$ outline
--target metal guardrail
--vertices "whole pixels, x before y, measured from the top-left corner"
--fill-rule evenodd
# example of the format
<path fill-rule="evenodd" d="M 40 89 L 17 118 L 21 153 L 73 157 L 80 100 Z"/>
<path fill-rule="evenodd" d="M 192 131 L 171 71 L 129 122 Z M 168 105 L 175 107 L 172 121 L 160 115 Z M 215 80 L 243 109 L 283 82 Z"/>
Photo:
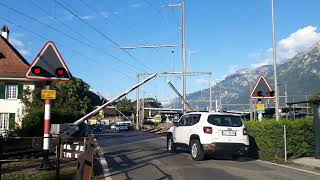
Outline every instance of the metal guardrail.
<path fill-rule="evenodd" d="M 77 166 L 77 179 L 82 180 L 91 180 L 94 175 L 93 173 L 94 163 L 95 148 L 96 144 L 95 140 L 93 136 L 91 136 L 85 144 L 85 151 L 79 156 Z"/>

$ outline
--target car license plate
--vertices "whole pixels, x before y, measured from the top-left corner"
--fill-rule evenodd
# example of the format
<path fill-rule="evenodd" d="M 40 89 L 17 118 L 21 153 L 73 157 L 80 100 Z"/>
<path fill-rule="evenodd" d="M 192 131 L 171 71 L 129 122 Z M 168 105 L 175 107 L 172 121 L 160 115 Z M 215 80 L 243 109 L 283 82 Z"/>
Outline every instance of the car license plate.
<path fill-rule="evenodd" d="M 225 136 L 236 136 L 236 132 L 234 131 L 222 131 L 222 135 Z"/>

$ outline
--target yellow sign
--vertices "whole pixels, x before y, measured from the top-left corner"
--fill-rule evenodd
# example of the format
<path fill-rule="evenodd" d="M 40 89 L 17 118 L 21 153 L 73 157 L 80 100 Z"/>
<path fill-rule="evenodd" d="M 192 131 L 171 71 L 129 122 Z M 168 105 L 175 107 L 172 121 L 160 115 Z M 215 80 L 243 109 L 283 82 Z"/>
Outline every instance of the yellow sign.
<path fill-rule="evenodd" d="M 42 90 L 41 95 L 42 99 L 51 100 L 57 99 L 56 98 L 56 90 Z"/>
<path fill-rule="evenodd" d="M 158 115 L 154 116 L 154 119 L 156 123 L 160 123 L 161 121 L 161 117 L 158 113 Z"/>
<path fill-rule="evenodd" d="M 259 111 L 264 111 L 265 109 L 265 104 L 256 104 L 256 110 Z"/>

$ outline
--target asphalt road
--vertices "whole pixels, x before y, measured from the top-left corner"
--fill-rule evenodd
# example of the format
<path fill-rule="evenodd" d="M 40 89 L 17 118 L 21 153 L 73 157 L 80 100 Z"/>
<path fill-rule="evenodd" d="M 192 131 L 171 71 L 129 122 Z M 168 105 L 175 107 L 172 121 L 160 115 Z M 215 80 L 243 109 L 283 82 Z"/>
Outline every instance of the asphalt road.
<path fill-rule="evenodd" d="M 107 162 L 109 170 L 109 175 L 113 180 L 124 179 L 150 180 L 157 179 L 197 180 L 208 179 L 219 179 L 241 180 L 245 179 L 260 180 L 319 180 L 320 176 L 283 167 L 281 167 L 259 161 L 251 160 L 233 161 L 227 158 L 213 158 L 206 160 L 197 162 L 192 160 L 190 156 L 186 151 L 182 150 L 175 154 L 166 153 L 166 139 L 162 137 L 153 134 L 140 132 L 124 132 L 122 133 L 103 133 L 96 136 L 100 147 Z"/>

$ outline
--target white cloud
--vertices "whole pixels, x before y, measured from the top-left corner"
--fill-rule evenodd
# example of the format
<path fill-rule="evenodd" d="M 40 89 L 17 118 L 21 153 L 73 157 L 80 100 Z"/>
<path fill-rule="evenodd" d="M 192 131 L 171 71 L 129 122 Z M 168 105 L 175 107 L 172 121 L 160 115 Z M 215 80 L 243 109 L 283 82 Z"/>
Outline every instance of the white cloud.
<path fill-rule="evenodd" d="M 208 82 L 209 84 L 209 80 L 208 79 L 198 78 L 200 79 L 196 79 L 195 82 L 197 84 L 200 86 L 201 86 L 205 87 L 209 85 Z M 211 80 L 211 86 L 213 86 L 219 81 L 216 80 Z"/>
<path fill-rule="evenodd" d="M 13 46 L 19 51 L 21 55 L 25 56 L 30 54 L 30 51 L 26 48 L 24 43 L 20 40 L 14 37 L 10 37 L 12 38 L 9 38 L 9 40 L 12 45 Z"/>
<path fill-rule="evenodd" d="M 24 43 L 21 41 L 15 38 L 10 38 L 9 40 L 12 45 L 16 47 L 19 47 L 24 46 Z"/>
<path fill-rule="evenodd" d="M 104 18 L 109 18 L 110 14 L 107 12 L 103 11 L 99 13 L 101 14 L 100 15 Z"/>
<path fill-rule="evenodd" d="M 304 50 L 304 49 L 309 47 L 320 40 L 320 33 L 318 32 L 317 31 L 317 27 L 309 26 L 306 27 L 301 29 L 291 34 L 288 38 L 280 40 L 279 43 L 278 43 L 281 48 L 289 50 L 298 51 Z"/>
<path fill-rule="evenodd" d="M 134 3 L 136 4 L 131 4 L 130 7 L 133 8 L 138 8 L 142 6 L 142 4 L 138 3 Z"/>
<path fill-rule="evenodd" d="M 228 76 L 235 73 L 237 71 L 241 69 L 242 68 L 238 65 L 230 65 L 227 70 L 226 73 L 220 78 L 224 79 Z"/>
<path fill-rule="evenodd" d="M 81 19 L 86 20 L 90 20 L 95 18 L 95 16 L 91 15 L 88 15 L 84 16 L 80 16 Z"/>
<path fill-rule="evenodd" d="M 317 31 L 317 27 L 311 26 L 306 26 L 306 27 L 299 29 L 295 32 L 289 35 L 289 37 L 280 40 L 277 44 L 277 63 L 283 63 L 287 61 L 289 59 L 293 57 L 298 53 L 303 51 L 309 48 L 316 43 L 320 41 L 320 32 Z M 252 68 L 258 67 L 262 65 L 271 64 L 273 59 L 272 58 L 272 48 L 270 48 L 263 51 L 258 52 L 254 53 L 251 53 L 247 56 L 251 59 L 258 60 L 262 61 L 251 65 Z"/>

